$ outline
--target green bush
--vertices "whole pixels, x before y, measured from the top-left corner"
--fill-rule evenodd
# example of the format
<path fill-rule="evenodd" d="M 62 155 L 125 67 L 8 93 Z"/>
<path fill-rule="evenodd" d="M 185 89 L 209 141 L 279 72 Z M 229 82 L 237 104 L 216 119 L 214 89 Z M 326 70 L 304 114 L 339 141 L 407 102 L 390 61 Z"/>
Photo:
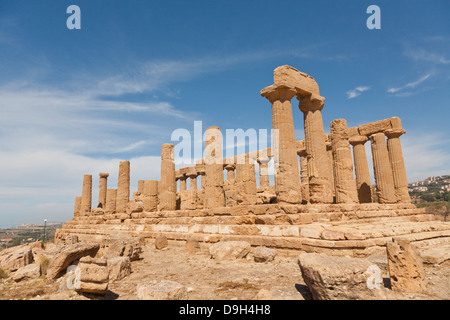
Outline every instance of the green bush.
<path fill-rule="evenodd" d="M 2 279 L 7 278 L 7 274 L 4 270 L 0 268 L 0 279 Z"/>

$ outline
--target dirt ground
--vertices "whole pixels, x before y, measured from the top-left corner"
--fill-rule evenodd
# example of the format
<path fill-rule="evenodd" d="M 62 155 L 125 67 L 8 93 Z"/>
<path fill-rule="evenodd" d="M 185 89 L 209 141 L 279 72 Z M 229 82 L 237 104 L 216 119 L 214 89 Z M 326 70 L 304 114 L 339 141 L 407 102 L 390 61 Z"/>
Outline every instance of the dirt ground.
<path fill-rule="evenodd" d="M 149 244 L 144 249 L 142 259 L 132 262 L 132 274 L 121 280 L 109 284 L 109 293 L 103 297 L 87 294 L 80 294 L 65 288 L 65 277 L 61 278 L 55 281 L 51 281 L 44 278 L 23 281 L 16 283 L 11 279 L 0 279 L 0 300 L 19 299 L 48 300 L 133 300 L 138 299 L 136 292 L 137 284 L 149 280 L 170 280 L 175 281 L 187 287 L 189 300 L 254 300 L 261 289 L 269 290 L 277 299 L 300 300 L 307 300 L 312 299 L 309 290 L 304 284 L 296 255 L 279 254 L 271 263 L 255 263 L 251 254 L 245 259 L 226 261 L 212 260 L 206 250 L 196 254 L 188 254 L 182 246 L 171 245 L 163 250 L 156 250 L 153 245 Z M 425 267 L 429 291 L 429 299 L 450 299 L 450 263 L 449 261 L 439 266 L 429 266 Z M 405 299 L 419 299 L 424 298 L 413 295 L 405 295 Z"/>

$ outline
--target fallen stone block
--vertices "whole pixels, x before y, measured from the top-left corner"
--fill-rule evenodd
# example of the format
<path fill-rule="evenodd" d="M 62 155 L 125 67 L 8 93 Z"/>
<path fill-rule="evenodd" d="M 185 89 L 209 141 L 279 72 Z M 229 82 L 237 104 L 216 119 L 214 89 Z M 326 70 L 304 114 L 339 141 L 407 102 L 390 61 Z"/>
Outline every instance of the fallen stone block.
<path fill-rule="evenodd" d="M 256 247 L 254 251 L 254 261 L 257 262 L 269 262 L 273 261 L 276 255 L 276 251 L 273 249 L 265 247 L 259 246 L 261 247 Z"/>
<path fill-rule="evenodd" d="M 394 237 L 393 241 L 389 241 L 386 245 L 388 260 L 389 271 L 391 282 L 391 286 L 392 290 L 400 292 L 411 292 L 409 293 L 418 292 L 416 293 L 426 292 L 425 274 L 422 260 L 418 251 L 415 247 L 411 245 L 409 241 L 405 239 L 395 239 Z"/>
<path fill-rule="evenodd" d="M 90 293 L 100 295 L 105 295 L 107 292 L 109 277 L 107 263 L 106 259 L 87 257 L 81 258 L 75 271 L 75 275 L 76 275 L 74 283 L 75 291 L 80 292 Z"/>
<path fill-rule="evenodd" d="M 211 258 L 219 260 L 234 259 L 238 259 L 246 257 L 250 250 L 251 246 L 250 244 L 244 241 L 225 241 L 223 242 L 219 242 L 214 244 L 209 248 L 209 252 L 211 256 Z"/>
<path fill-rule="evenodd" d="M 107 259 L 110 258 L 122 256 L 128 256 L 132 262 L 139 259 L 142 252 L 142 248 L 145 243 L 144 237 L 135 237 L 123 234 L 119 234 L 117 235 L 111 235 L 104 238 L 101 243 L 100 248 L 99 255 Z"/>
<path fill-rule="evenodd" d="M 168 244 L 168 242 L 167 237 L 160 235 L 155 238 L 155 248 L 159 250 L 166 248 L 167 248 Z"/>
<path fill-rule="evenodd" d="M 32 263 L 20 268 L 15 272 L 13 276 L 13 280 L 17 282 L 27 279 L 36 279 L 40 277 L 41 275 L 40 265 L 36 263 Z"/>
<path fill-rule="evenodd" d="M 55 279 L 64 274 L 68 266 L 73 262 L 82 258 L 82 257 L 89 256 L 94 257 L 100 248 L 99 244 L 95 243 L 85 243 L 81 242 L 73 244 L 63 246 L 60 250 L 50 261 L 47 271 L 47 278 L 51 279 Z"/>
<path fill-rule="evenodd" d="M 33 256 L 32 251 L 29 246 L 25 245 L 21 246 L 15 247 L 9 249 L 3 250 L 0 257 L 0 268 L 8 272 L 15 272 L 20 268 L 25 266 L 33 262 Z"/>
<path fill-rule="evenodd" d="M 107 265 L 109 273 L 109 281 L 116 281 L 122 279 L 131 274 L 131 262 L 130 258 L 128 256 L 124 257 L 119 257 L 111 258 L 107 259 Z"/>
<path fill-rule="evenodd" d="M 298 263 L 302 272 L 302 276 L 312 295 L 313 299 L 318 300 L 331 300 L 378 299 L 384 296 L 377 291 L 383 288 L 381 275 L 381 271 L 367 259 L 363 259 L 344 257 L 328 256 L 324 254 L 310 253 L 306 253 L 298 256 Z"/>
<path fill-rule="evenodd" d="M 176 282 L 168 280 L 164 280 L 160 281 L 153 280 L 145 283 L 138 284 L 137 289 L 137 295 L 140 300 L 187 300 L 188 296 L 186 287 Z"/>
<path fill-rule="evenodd" d="M 191 238 L 186 241 L 186 252 L 192 254 L 196 254 L 194 253 L 200 252 L 201 248 L 198 240 L 192 239 Z"/>

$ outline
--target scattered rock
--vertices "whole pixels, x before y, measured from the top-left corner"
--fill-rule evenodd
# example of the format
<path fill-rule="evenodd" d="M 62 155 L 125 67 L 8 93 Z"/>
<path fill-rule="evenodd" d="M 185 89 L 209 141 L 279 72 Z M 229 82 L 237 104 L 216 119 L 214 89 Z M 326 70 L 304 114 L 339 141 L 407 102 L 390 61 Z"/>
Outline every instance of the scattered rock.
<path fill-rule="evenodd" d="M 8 272 L 15 272 L 20 268 L 25 266 L 33 262 L 33 256 L 32 251 L 29 246 L 25 245 L 21 245 L 23 246 L 19 246 L 4 250 L 1 252 L 0 261 L 0 268 Z"/>
<path fill-rule="evenodd" d="M 450 244 L 446 244 L 448 245 L 442 245 L 437 247 L 427 248 L 421 251 L 420 254 L 424 263 L 427 264 L 438 265 L 448 260 L 450 260 Z"/>
<path fill-rule="evenodd" d="M 194 253 L 200 252 L 200 246 L 199 241 L 191 238 L 189 238 L 186 242 L 186 252 L 192 254 L 196 254 Z"/>
<path fill-rule="evenodd" d="M 96 243 L 85 243 L 81 242 L 74 244 L 63 246 L 58 254 L 55 255 L 50 261 L 47 271 L 47 278 L 51 279 L 55 279 L 62 275 L 70 264 L 75 261 L 83 257 L 88 256 L 94 257 L 98 251 L 100 246 Z"/>
<path fill-rule="evenodd" d="M 140 300 L 187 300 L 188 296 L 186 287 L 176 282 L 168 280 L 164 280 L 160 281 L 153 280 L 146 283 L 138 284 L 137 289 L 137 295 Z"/>
<path fill-rule="evenodd" d="M 80 259 L 78 266 L 75 270 L 75 276 L 76 274 L 74 285 L 75 291 L 80 292 L 90 293 L 100 295 L 105 295 L 107 292 L 109 278 L 108 273 L 107 260 L 99 258 L 93 258 L 88 256 Z"/>
<path fill-rule="evenodd" d="M 305 300 L 305 299 L 301 293 L 297 291 L 295 287 L 289 288 L 279 286 L 268 289 L 261 289 L 257 294 L 255 298 L 257 300 Z"/>
<path fill-rule="evenodd" d="M 79 242 L 78 236 L 76 235 L 67 235 L 64 239 L 64 244 L 68 245 L 69 244 L 74 244 Z"/>
<path fill-rule="evenodd" d="M 377 299 L 381 297 L 378 288 L 382 289 L 382 284 L 381 271 L 371 273 L 371 269 L 376 271 L 376 267 L 369 260 L 356 258 L 328 256 L 324 254 L 310 253 L 306 253 L 298 256 L 298 263 L 302 272 L 302 276 L 312 295 L 313 299 L 318 300 Z"/>
<path fill-rule="evenodd" d="M 256 247 L 254 251 L 254 261 L 257 262 L 269 262 L 273 261 L 276 255 L 276 251 L 273 249 L 265 247 L 259 246 L 261 247 Z"/>
<path fill-rule="evenodd" d="M 426 292 L 425 274 L 422 261 L 419 252 L 415 247 L 411 245 L 409 241 L 405 239 L 395 239 L 394 237 L 393 241 L 389 241 L 386 245 L 389 267 L 389 271 L 391 282 L 391 286 L 392 290 L 400 292 L 410 292 L 408 293 L 417 292 Z"/>
<path fill-rule="evenodd" d="M 213 244 L 209 249 L 209 251 L 211 258 L 220 260 L 245 258 L 250 250 L 251 246 L 248 242 L 242 241 L 224 241 Z"/>
<path fill-rule="evenodd" d="M 40 265 L 36 263 L 32 263 L 20 268 L 15 272 L 13 276 L 13 280 L 17 282 L 21 281 L 25 279 L 35 279 L 40 277 L 41 276 Z"/>
<path fill-rule="evenodd" d="M 107 259 L 107 265 L 109 272 L 109 281 L 114 281 L 122 279 L 131 274 L 131 262 L 130 258 L 128 256 L 124 257 L 119 257 L 111 258 Z"/>
<path fill-rule="evenodd" d="M 142 237 L 135 237 L 122 234 L 118 235 L 111 235 L 106 237 L 102 240 L 100 248 L 99 255 L 107 259 L 122 256 L 128 256 L 131 261 L 139 260 L 142 249 L 145 243 L 145 239 Z"/>
<path fill-rule="evenodd" d="M 155 248 L 159 250 L 166 248 L 167 248 L 168 244 L 168 241 L 166 237 L 162 235 L 160 235 L 155 238 Z"/>

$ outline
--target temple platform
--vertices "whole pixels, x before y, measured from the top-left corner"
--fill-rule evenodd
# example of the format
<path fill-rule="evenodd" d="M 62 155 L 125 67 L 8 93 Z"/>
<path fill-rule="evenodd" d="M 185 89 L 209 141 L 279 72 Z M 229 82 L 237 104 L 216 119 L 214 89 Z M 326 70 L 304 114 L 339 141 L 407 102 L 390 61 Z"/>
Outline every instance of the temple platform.
<path fill-rule="evenodd" d="M 363 257 L 379 253 L 384 253 L 386 242 L 395 237 L 408 239 L 418 247 L 424 249 L 450 244 L 450 222 L 436 221 L 434 216 L 410 204 L 371 204 L 329 204 L 287 205 L 271 204 L 213 208 L 214 209 L 141 212 L 116 214 L 78 215 L 58 230 L 55 236 L 55 243 L 62 243 L 67 235 L 77 235 L 80 241 L 92 241 L 99 242 L 107 235 L 120 233 L 143 237 L 150 240 L 159 235 L 164 235 L 172 242 L 183 244 L 189 237 L 198 240 L 204 248 L 219 241 L 248 241 L 253 247 L 264 246 L 276 249 L 283 252 L 296 254 L 300 252 L 322 252 L 330 255 Z"/>

